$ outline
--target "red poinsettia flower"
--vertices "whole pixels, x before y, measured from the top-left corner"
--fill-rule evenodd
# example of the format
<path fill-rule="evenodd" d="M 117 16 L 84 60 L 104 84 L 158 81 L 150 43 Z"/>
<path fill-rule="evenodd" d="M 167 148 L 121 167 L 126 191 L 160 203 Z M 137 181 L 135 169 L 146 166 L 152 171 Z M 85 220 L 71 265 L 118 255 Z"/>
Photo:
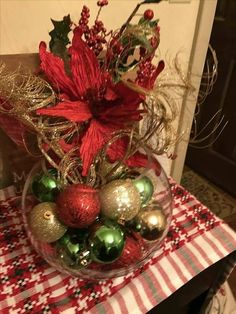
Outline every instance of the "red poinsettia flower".
<path fill-rule="evenodd" d="M 113 133 L 122 129 L 129 128 L 134 122 L 142 119 L 141 113 L 144 111 L 138 109 L 143 97 L 136 92 L 130 89 L 122 83 L 113 84 L 110 75 L 105 71 L 101 70 L 97 58 L 93 52 L 81 38 L 80 30 L 76 28 L 74 34 L 72 45 L 69 49 L 70 57 L 70 74 L 66 73 L 63 60 L 49 52 L 46 51 L 46 44 L 42 41 L 39 52 L 41 61 L 41 68 L 44 72 L 51 83 L 59 92 L 62 100 L 54 106 L 37 110 L 37 114 L 58 117 L 63 117 L 71 121 L 78 123 L 83 123 L 85 127 L 85 131 L 81 137 L 80 156 L 83 162 L 83 176 L 87 175 L 90 166 L 98 152 L 107 141 L 111 138 Z"/>

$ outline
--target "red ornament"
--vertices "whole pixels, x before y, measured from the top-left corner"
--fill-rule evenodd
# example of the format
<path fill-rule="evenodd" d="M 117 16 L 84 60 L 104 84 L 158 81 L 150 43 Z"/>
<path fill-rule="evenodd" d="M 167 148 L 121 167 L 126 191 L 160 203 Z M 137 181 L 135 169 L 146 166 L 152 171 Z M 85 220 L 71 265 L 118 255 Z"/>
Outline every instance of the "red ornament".
<path fill-rule="evenodd" d="M 114 263 L 112 264 L 113 268 L 120 267 L 125 267 L 137 262 L 141 258 L 142 254 L 142 250 L 139 242 L 135 240 L 135 239 L 131 237 L 127 237 L 125 242 L 125 246 L 123 250 L 122 254 L 118 260 Z"/>
<path fill-rule="evenodd" d="M 154 14 L 153 10 L 149 9 L 147 9 L 144 13 L 144 18 L 147 20 L 152 20 L 154 16 Z"/>
<path fill-rule="evenodd" d="M 63 222 L 68 226 L 76 228 L 84 228 L 88 226 L 93 223 L 99 213 L 100 209 L 100 205 L 99 196 L 98 192 L 92 187 L 80 184 L 76 184 L 69 186 L 63 191 L 59 195 L 57 199 L 58 213 L 59 218 Z"/>

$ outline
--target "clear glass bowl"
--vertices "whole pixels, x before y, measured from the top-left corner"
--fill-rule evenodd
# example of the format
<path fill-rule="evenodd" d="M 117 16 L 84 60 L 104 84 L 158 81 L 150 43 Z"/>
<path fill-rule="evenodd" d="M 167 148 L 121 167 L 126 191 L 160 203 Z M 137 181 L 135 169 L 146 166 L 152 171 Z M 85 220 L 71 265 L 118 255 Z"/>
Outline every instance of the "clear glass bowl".
<path fill-rule="evenodd" d="M 72 185 L 61 188 L 57 182 L 56 171 L 51 169 L 43 171 L 40 164 L 35 165 L 27 178 L 23 192 L 22 199 L 23 218 L 26 231 L 31 242 L 36 251 L 52 266 L 64 273 L 84 279 L 96 280 L 110 278 L 125 275 L 139 267 L 158 250 L 160 245 L 167 234 L 171 222 L 172 210 L 172 198 L 168 179 L 163 169 L 156 160 L 155 167 L 143 168 L 134 168 L 122 167 L 114 172 L 105 183 L 96 189 L 83 185 Z M 74 207 L 79 211 L 78 215 L 74 213 Z M 108 164 L 110 168 L 116 164 Z"/>

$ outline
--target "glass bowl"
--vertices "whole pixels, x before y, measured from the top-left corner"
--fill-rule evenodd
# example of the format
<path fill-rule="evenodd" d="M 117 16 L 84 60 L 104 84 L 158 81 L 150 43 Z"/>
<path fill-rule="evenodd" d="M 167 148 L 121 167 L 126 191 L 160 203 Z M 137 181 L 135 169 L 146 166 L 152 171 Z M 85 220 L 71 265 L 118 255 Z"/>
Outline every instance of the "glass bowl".
<path fill-rule="evenodd" d="M 170 188 L 167 176 L 158 161 L 153 159 L 152 166 L 147 168 L 131 168 L 127 166 L 114 163 L 104 162 L 99 166 L 99 173 L 105 174 L 106 180 L 101 182 L 96 188 L 85 183 L 63 184 L 59 183 L 56 169 L 41 167 L 40 163 L 34 166 L 27 179 L 23 190 L 22 201 L 23 219 L 27 234 L 35 250 L 50 264 L 61 272 L 84 279 L 97 280 L 121 276 L 125 275 L 139 267 L 158 250 L 169 229 L 172 213 L 172 200 Z"/>

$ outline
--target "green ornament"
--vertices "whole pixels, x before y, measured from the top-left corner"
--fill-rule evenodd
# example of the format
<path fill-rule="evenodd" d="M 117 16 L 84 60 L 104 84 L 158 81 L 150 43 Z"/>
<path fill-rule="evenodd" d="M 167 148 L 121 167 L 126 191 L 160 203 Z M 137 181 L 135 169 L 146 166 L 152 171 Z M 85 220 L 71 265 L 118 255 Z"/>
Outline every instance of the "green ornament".
<path fill-rule="evenodd" d="M 140 195 L 142 207 L 146 206 L 151 199 L 154 191 L 154 186 L 150 178 L 146 176 L 144 176 L 139 179 L 133 181 L 133 183 L 138 191 Z"/>
<path fill-rule="evenodd" d="M 76 257 L 76 255 L 80 252 L 82 245 L 79 243 L 75 241 L 73 241 L 73 239 L 68 233 L 62 237 L 59 241 L 60 246 L 65 249 L 67 250 L 68 254 L 72 255 L 70 256 L 72 257 Z"/>
<path fill-rule="evenodd" d="M 56 180 L 56 170 L 54 169 L 49 169 L 47 174 L 41 173 L 35 176 L 32 183 L 32 191 L 35 196 L 39 201 L 44 202 L 51 202 L 55 201 L 55 199 L 59 191 L 58 186 Z"/>
<path fill-rule="evenodd" d="M 97 226 L 96 230 L 91 235 L 89 238 L 89 246 L 91 254 L 91 259 L 96 262 L 103 263 L 105 264 L 114 262 L 115 260 L 119 258 L 121 254 L 124 247 L 125 240 L 124 239 L 124 233 L 118 224 L 108 221 L 106 221 L 105 224 Z"/>
<path fill-rule="evenodd" d="M 88 233 L 80 230 L 74 231 L 74 228 L 73 231 L 68 231 L 62 238 L 61 237 L 57 243 L 57 248 L 59 255 L 60 260 L 62 261 L 65 266 L 73 267 L 77 267 L 80 268 L 85 266 L 89 263 L 88 258 L 89 256 L 86 255 L 86 264 L 85 261 L 84 253 L 85 247 L 85 242 L 87 234 Z"/>

